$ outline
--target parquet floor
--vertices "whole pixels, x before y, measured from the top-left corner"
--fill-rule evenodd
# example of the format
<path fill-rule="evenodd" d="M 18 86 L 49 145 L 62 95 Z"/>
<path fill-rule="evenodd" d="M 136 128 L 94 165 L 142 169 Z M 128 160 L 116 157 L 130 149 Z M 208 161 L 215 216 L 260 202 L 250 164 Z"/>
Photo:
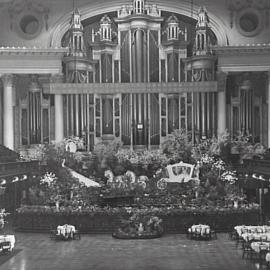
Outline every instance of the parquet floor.
<path fill-rule="evenodd" d="M 218 240 L 206 241 L 187 240 L 185 235 L 166 235 L 159 239 L 145 240 L 118 240 L 111 237 L 111 235 L 82 235 L 82 240 L 64 241 L 55 241 L 50 239 L 48 234 L 34 233 L 16 233 L 16 247 L 23 250 L 17 254 L 0 266 L 0 270 L 195 270 L 199 269 L 212 270 L 253 270 L 257 268 L 251 262 L 241 258 L 242 253 L 240 248 L 237 249 L 234 242 L 228 239 L 227 234 L 218 234 Z"/>

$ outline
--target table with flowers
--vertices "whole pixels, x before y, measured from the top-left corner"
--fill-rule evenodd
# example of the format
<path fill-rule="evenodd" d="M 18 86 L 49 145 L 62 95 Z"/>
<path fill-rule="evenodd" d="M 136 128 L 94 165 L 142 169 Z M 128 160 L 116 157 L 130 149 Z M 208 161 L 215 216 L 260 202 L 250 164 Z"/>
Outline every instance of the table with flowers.
<path fill-rule="evenodd" d="M 269 250 L 270 248 L 270 242 L 259 242 L 256 241 L 251 243 L 251 247 L 255 252 L 260 253 L 261 250 Z"/>
<path fill-rule="evenodd" d="M 270 262 L 270 242 L 267 242 L 255 241 L 251 243 L 251 247 L 255 252 L 259 254 L 260 258 L 260 263 L 263 259 L 264 260 L 268 263 Z"/>
<path fill-rule="evenodd" d="M 262 225 L 264 226 L 248 226 L 242 225 L 240 226 L 235 226 L 234 228 L 239 236 L 243 238 L 246 241 L 254 240 L 261 241 L 270 241 L 270 226 Z"/>
<path fill-rule="evenodd" d="M 192 238 L 210 238 L 211 234 L 210 226 L 209 225 L 201 224 L 196 224 L 198 225 L 193 225 L 188 229 L 188 233 L 191 237 Z"/>
<path fill-rule="evenodd" d="M 63 237 L 65 239 L 73 239 L 74 234 L 76 230 L 75 227 L 75 226 L 67 224 L 63 225 L 58 225 L 57 228 L 57 236 Z"/>
<path fill-rule="evenodd" d="M 15 243 L 15 236 L 13 235 L 0 235 L 0 252 L 5 250 L 12 251 L 14 249 Z"/>

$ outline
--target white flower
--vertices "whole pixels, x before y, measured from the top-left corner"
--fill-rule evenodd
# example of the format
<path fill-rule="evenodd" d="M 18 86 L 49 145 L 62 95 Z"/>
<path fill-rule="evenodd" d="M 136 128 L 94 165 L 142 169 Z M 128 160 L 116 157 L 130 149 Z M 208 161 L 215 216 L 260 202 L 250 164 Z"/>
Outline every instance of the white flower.
<path fill-rule="evenodd" d="M 57 178 L 55 175 L 56 174 L 50 173 L 47 172 L 40 181 L 42 184 L 46 184 L 50 186 Z"/>
<path fill-rule="evenodd" d="M 224 161 L 223 161 L 220 159 L 218 160 L 215 162 L 214 161 L 213 167 L 219 170 L 225 170 L 225 165 Z"/>
<path fill-rule="evenodd" d="M 228 171 L 230 170 L 226 171 L 223 174 L 222 172 L 221 179 L 224 181 L 226 181 L 232 184 L 236 182 L 238 179 L 236 175 L 236 172 L 234 171 Z"/>

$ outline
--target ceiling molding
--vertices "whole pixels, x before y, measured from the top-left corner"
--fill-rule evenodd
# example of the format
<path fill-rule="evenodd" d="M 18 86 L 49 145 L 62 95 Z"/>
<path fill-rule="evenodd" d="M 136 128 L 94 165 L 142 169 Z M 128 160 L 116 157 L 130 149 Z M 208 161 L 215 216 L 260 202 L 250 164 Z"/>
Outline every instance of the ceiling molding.
<path fill-rule="evenodd" d="M 64 55 L 67 51 L 67 48 L 39 48 L 33 47 L 29 48 L 25 47 L 0 47 L 0 73 L 10 74 L 27 74 L 31 73 L 38 74 L 47 74 L 62 73 L 62 59 Z"/>
<path fill-rule="evenodd" d="M 267 54 L 267 56 L 270 52 L 270 43 L 268 44 L 248 44 L 244 45 L 224 46 L 212 46 L 212 49 L 215 54 L 219 56 L 222 55 L 233 55 L 246 54 L 244 55 L 251 54 Z"/>
<path fill-rule="evenodd" d="M 108 3 L 108 1 L 101 1 L 97 4 L 90 4 L 77 8 L 80 10 L 81 16 L 82 21 L 88 18 L 98 15 L 117 11 L 123 3 L 123 1 L 115 1 Z M 55 26 L 52 31 L 51 38 L 50 46 L 61 46 L 61 42 L 62 38 L 69 28 L 69 24 L 72 10 L 67 14 L 66 14 L 59 19 L 55 24 Z M 177 2 L 169 1 L 164 4 L 164 1 L 155 1 L 155 4 L 157 4 L 158 8 L 164 11 L 181 14 L 186 16 L 191 17 L 191 13 L 190 4 L 187 2 Z M 227 44 L 227 36 L 225 30 L 226 26 L 222 20 L 208 10 L 208 14 L 210 18 L 210 24 L 212 31 L 216 34 L 218 44 L 223 46 Z M 194 5 L 193 10 L 195 20 L 196 16 L 198 9 L 199 11 L 199 6 Z"/>
<path fill-rule="evenodd" d="M 64 54 L 68 52 L 68 48 L 60 47 L 51 48 L 31 47 L 0 47 L 0 55 L 14 55 L 18 56 L 19 55 L 33 55 L 31 56 L 39 55 L 37 56 L 43 55 L 48 56 L 52 55 L 54 56 L 59 55 L 59 57 L 63 57 Z"/>

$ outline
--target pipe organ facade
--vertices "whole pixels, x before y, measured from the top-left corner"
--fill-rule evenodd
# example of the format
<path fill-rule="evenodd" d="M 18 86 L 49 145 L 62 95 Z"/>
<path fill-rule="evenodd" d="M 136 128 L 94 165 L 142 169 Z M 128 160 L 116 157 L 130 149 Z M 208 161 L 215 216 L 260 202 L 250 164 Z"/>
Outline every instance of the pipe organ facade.
<path fill-rule="evenodd" d="M 61 64 L 61 72 L 48 72 L 16 74 L 12 83 L 14 90 L 8 85 L 2 76 L 3 88 L 0 96 L 5 100 L 0 104 L 0 118 L 8 117 L 13 125 L 14 140 L 9 139 L 9 133 L 5 131 L 10 124 L 0 125 L 0 142 L 14 148 L 61 140 L 66 137 L 77 136 L 84 138 L 85 148 L 91 151 L 98 142 L 108 142 L 118 138 L 127 147 L 137 149 L 158 147 L 174 130 L 183 129 L 190 135 L 190 139 L 194 142 L 216 136 L 227 128 L 233 137 L 240 132 L 253 135 L 256 140 L 269 145 L 270 134 L 267 120 L 262 115 L 268 115 L 269 94 L 268 71 L 263 69 L 252 71 L 237 70 L 226 64 L 225 57 L 232 57 L 229 49 L 218 44 L 219 34 L 212 29 L 211 19 L 205 7 L 201 7 L 194 17 L 163 10 L 153 3 L 143 0 L 134 0 L 108 12 L 101 12 L 96 16 L 82 18 L 83 10 L 77 8 L 72 12 L 68 30 L 61 37 L 61 54 L 58 49 L 54 56 L 59 57 Z M 15 91 L 13 95 L 11 103 L 10 91 Z M 34 57 L 40 60 L 37 52 Z"/>
<path fill-rule="evenodd" d="M 209 45 L 215 42 L 215 38 L 209 36 L 210 29 L 208 25 L 207 14 L 204 9 L 199 10 L 200 21 L 203 26 L 191 21 L 189 24 L 182 22 L 175 14 L 163 13 L 154 5 L 147 5 L 142 1 L 134 1 L 132 5 L 122 6 L 115 17 L 111 14 L 106 14 L 101 17 L 99 24 L 93 23 L 86 26 L 85 31 L 84 40 L 88 40 L 88 43 L 93 50 L 90 59 L 86 57 L 79 58 L 75 56 L 72 62 L 70 54 L 64 62 L 68 64 L 65 69 L 67 82 L 70 74 L 70 67 L 77 67 L 88 60 L 90 67 L 81 70 L 77 69 L 77 72 L 82 74 L 93 69 L 93 83 L 101 84 L 106 91 L 93 94 L 65 94 L 64 108 L 65 128 L 65 136 L 85 136 L 88 148 L 92 149 L 95 143 L 120 138 L 125 145 L 135 148 L 145 147 L 149 148 L 159 146 L 166 137 L 177 129 L 184 129 L 191 134 L 193 140 L 216 135 L 216 92 L 203 93 L 185 90 L 179 91 L 175 89 L 172 93 L 168 87 L 172 83 L 179 84 L 187 82 L 194 82 L 215 81 L 215 59 L 209 52 Z M 139 92 L 131 90 L 127 93 L 115 92 L 107 93 L 106 86 L 115 83 L 120 83 L 127 86 L 127 91 L 130 85 L 138 86 L 141 90 Z M 205 41 L 203 47 L 192 49 L 193 41 L 191 37 L 199 31 Z M 159 92 L 147 92 L 147 84 L 158 83 L 164 85 Z M 69 39 L 66 44 L 74 44 L 74 37 L 77 33 L 71 24 Z M 187 51 L 191 48 L 193 53 L 189 56 Z M 81 83 L 78 81 L 68 81 L 72 83 Z M 86 55 L 83 49 L 80 55 Z M 198 51 L 200 51 L 200 57 L 196 57 Z M 82 25 L 78 28 L 82 29 Z"/>

